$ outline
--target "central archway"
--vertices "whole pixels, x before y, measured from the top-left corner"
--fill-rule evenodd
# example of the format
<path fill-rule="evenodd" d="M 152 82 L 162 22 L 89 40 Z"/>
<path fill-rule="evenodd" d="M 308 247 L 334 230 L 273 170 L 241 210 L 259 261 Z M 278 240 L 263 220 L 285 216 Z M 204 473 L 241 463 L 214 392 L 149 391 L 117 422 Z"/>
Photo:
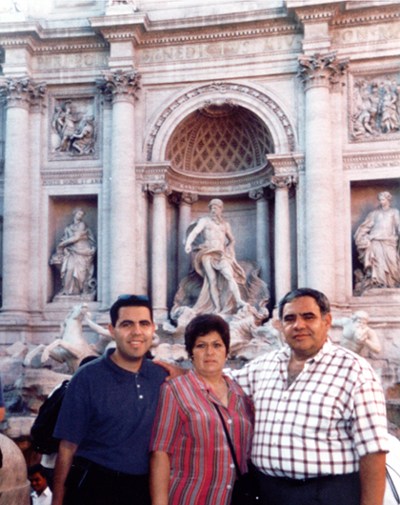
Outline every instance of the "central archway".
<path fill-rule="evenodd" d="M 166 157 L 175 169 L 207 175 L 214 173 L 226 174 L 250 170 L 266 165 L 266 155 L 274 152 L 274 145 L 271 133 L 261 120 L 251 111 L 242 107 L 230 104 L 228 100 L 219 103 L 209 104 L 189 114 L 174 131 L 168 143 L 166 151 Z"/>

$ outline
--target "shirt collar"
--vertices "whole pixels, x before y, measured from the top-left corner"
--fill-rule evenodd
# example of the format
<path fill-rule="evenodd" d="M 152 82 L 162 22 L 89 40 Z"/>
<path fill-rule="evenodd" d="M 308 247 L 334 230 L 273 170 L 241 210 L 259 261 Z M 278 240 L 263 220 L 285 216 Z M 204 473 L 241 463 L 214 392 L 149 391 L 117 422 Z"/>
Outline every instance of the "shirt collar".
<path fill-rule="evenodd" d="M 320 361 L 326 354 L 330 354 L 332 350 L 333 346 L 332 342 L 328 336 L 326 341 L 316 355 L 306 361 L 307 363 Z M 277 353 L 276 358 L 280 361 L 289 361 L 291 354 L 290 346 L 286 345 Z"/>
<path fill-rule="evenodd" d="M 189 374 L 191 378 L 198 388 L 207 391 L 211 388 L 210 387 L 204 379 L 197 374 L 194 370 L 190 370 Z M 224 379 L 226 380 L 228 385 L 231 390 L 235 387 L 235 382 L 232 381 L 227 375 L 223 374 Z"/>
<path fill-rule="evenodd" d="M 149 360 L 145 357 L 143 358 L 141 366 L 138 372 L 132 372 L 120 367 L 111 359 L 111 354 L 116 350 L 113 348 L 107 350 L 103 357 L 107 366 L 111 367 L 114 371 L 118 371 L 120 373 L 125 373 L 130 375 L 134 374 L 138 374 L 142 375 L 147 378 L 151 375 Z"/>
<path fill-rule="evenodd" d="M 42 496 L 49 496 L 51 495 L 51 491 L 49 487 L 47 486 L 43 492 L 39 496 L 36 491 L 32 490 L 31 495 L 37 498 L 40 498 Z"/>

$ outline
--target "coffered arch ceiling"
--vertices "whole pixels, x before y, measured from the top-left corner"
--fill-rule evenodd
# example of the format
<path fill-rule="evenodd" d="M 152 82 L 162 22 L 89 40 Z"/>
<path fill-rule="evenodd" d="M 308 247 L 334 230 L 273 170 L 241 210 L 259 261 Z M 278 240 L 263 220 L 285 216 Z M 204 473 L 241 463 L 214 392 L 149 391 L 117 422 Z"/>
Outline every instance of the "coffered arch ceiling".
<path fill-rule="evenodd" d="M 245 108 L 225 101 L 221 103 L 209 103 L 189 114 L 175 129 L 167 144 L 166 157 L 174 168 L 182 171 L 205 175 L 218 173 L 223 174 L 230 174 L 255 169 L 266 165 L 266 155 L 274 152 L 274 142 L 270 131 L 257 115 Z"/>

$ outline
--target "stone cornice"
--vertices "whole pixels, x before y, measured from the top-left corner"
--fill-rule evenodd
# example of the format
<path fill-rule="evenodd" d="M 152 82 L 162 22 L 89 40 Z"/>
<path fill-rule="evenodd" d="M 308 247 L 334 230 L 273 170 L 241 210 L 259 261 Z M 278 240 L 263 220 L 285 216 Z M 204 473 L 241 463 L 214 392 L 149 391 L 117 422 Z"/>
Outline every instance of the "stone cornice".
<path fill-rule="evenodd" d="M 9 38 L 25 36 L 34 36 L 37 38 L 44 38 L 44 30 L 40 23 L 36 21 L 25 21 L 23 22 L 0 23 L 0 38 L 5 37 Z"/>
<path fill-rule="evenodd" d="M 304 153 L 295 153 L 283 154 L 279 155 L 274 153 L 272 154 L 268 154 L 267 158 L 273 169 L 274 176 L 295 176 L 300 172 L 304 171 L 305 158 Z"/>
<path fill-rule="evenodd" d="M 34 48 L 34 52 L 39 54 L 57 52 L 55 53 L 64 52 L 75 52 L 80 51 L 103 50 L 109 48 L 109 42 L 102 42 L 84 43 L 84 42 L 68 44 L 61 44 L 57 42 L 51 45 L 47 44 L 38 46 Z"/>
<path fill-rule="evenodd" d="M 61 53 L 68 53 L 82 51 L 103 50 L 109 48 L 109 42 L 102 40 L 98 40 L 98 36 L 91 35 L 92 42 L 85 41 L 84 39 L 76 40 L 61 42 L 58 40 L 50 40 L 43 41 L 28 35 L 18 35 L 6 36 L 0 34 L 0 46 L 6 49 L 8 48 L 27 47 L 32 54 Z"/>
<path fill-rule="evenodd" d="M 202 27 L 197 31 L 195 27 L 188 33 L 182 29 L 178 31 L 170 25 L 163 27 L 162 31 L 162 35 L 157 35 L 157 31 L 161 31 L 154 23 L 145 22 L 141 25 L 135 23 L 129 24 L 129 21 L 125 17 L 123 25 L 119 26 L 112 25 L 100 26 L 94 25 L 94 29 L 102 34 L 105 39 L 110 42 L 121 40 L 134 40 L 138 46 L 146 47 L 155 45 L 203 42 L 254 37 L 258 37 L 301 33 L 301 29 L 299 25 L 285 20 L 269 21 L 247 25 L 242 29 L 237 25 L 228 29 L 221 27 L 216 28 L 212 26 Z"/>
<path fill-rule="evenodd" d="M 5 36 L 0 34 L 0 47 L 5 48 L 3 49 L 11 48 L 24 47 L 28 49 L 32 53 L 34 52 L 37 46 L 37 42 L 33 36 L 27 35 L 19 35 Z"/>
<path fill-rule="evenodd" d="M 382 5 L 382 7 L 368 9 L 364 7 L 362 12 L 347 11 L 347 12 L 335 18 L 332 22 L 332 27 L 344 27 L 371 24 L 394 21 L 400 19 L 400 6 L 393 4 L 389 6 Z"/>
<path fill-rule="evenodd" d="M 307 6 L 295 8 L 295 13 L 298 20 L 303 24 L 308 23 L 319 23 L 322 21 L 330 21 L 337 15 L 338 11 L 338 5 L 315 5 L 313 6 Z"/>
<path fill-rule="evenodd" d="M 110 42 L 124 40 L 132 40 L 139 46 L 147 47 L 152 45 L 190 43 L 280 35 L 301 33 L 301 28 L 298 23 L 292 21 L 282 14 L 272 17 L 265 18 L 265 13 L 260 13 L 259 19 L 247 20 L 243 15 L 230 26 L 224 26 L 229 22 L 218 24 L 214 19 L 205 27 L 203 17 L 197 20 L 191 19 L 192 26 L 176 26 L 170 22 L 150 22 L 146 13 L 136 13 L 130 15 L 95 17 L 90 19 L 91 26 L 84 29 L 74 29 L 60 33 L 53 30 L 43 28 L 38 22 L 32 23 L 19 23 L 14 26 L 0 24 L 0 45 L 10 47 L 25 44 L 27 39 L 31 38 L 32 52 L 41 53 L 103 49 L 108 48 Z M 102 40 L 86 41 L 102 36 Z"/>
<path fill-rule="evenodd" d="M 59 186 L 71 184 L 102 184 L 103 172 L 101 169 L 87 169 L 83 170 L 81 169 L 71 169 L 49 170 L 42 170 L 41 172 L 42 182 L 44 186 L 50 186 L 55 185 Z"/>
<path fill-rule="evenodd" d="M 257 37 L 301 33 L 301 29 L 297 24 L 281 23 L 271 24 L 244 29 L 240 29 L 220 30 L 216 31 L 210 29 L 202 30 L 197 33 L 171 35 L 158 37 L 151 33 L 144 35 L 138 40 L 138 45 L 147 47 L 153 45 L 190 43 L 197 42 L 203 42 L 233 39 L 239 39 L 251 37 Z"/>
<path fill-rule="evenodd" d="M 247 193 L 252 190 L 258 188 L 269 187 L 270 183 L 271 169 L 269 163 L 262 167 L 242 173 L 228 174 L 217 174 L 209 175 L 190 173 L 176 170 L 168 163 L 150 163 L 136 166 L 137 180 L 142 182 L 145 190 L 149 190 L 149 185 L 154 184 L 158 185 L 165 182 L 167 184 L 169 191 L 173 191 L 187 193 L 192 193 L 200 195 L 234 195 Z"/>
<path fill-rule="evenodd" d="M 343 161 L 343 166 L 344 170 L 359 170 L 376 169 L 396 167 L 400 167 L 400 151 L 395 152 L 383 153 L 365 153 L 345 155 Z"/>

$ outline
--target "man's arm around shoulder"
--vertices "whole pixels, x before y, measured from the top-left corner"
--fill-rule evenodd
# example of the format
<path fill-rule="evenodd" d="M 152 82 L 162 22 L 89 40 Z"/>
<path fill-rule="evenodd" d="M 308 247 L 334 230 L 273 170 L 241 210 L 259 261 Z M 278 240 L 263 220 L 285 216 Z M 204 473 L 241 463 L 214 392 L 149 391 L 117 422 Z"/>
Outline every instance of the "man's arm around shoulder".
<path fill-rule="evenodd" d="M 79 445 L 63 440 L 60 443 L 59 450 L 56 462 L 54 481 L 53 497 L 52 501 L 52 505 L 62 505 L 63 503 L 65 492 L 65 482 L 72 464 L 73 457 Z"/>
<path fill-rule="evenodd" d="M 383 452 L 377 452 L 364 455 L 360 459 L 360 467 L 361 499 L 360 505 L 382 505 L 385 490 L 386 480 L 386 454 Z"/>

